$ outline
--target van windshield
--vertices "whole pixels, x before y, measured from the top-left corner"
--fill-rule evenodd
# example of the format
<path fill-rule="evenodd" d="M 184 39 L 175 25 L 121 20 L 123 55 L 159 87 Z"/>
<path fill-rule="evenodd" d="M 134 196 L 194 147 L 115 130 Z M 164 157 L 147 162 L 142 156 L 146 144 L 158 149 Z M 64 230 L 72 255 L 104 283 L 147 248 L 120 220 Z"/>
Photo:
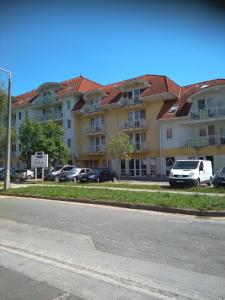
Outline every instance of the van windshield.
<path fill-rule="evenodd" d="M 173 167 L 173 169 L 196 169 L 198 166 L 199 161 L 190 161 L 186 160 L 188 161 L 177 161 Z"/>

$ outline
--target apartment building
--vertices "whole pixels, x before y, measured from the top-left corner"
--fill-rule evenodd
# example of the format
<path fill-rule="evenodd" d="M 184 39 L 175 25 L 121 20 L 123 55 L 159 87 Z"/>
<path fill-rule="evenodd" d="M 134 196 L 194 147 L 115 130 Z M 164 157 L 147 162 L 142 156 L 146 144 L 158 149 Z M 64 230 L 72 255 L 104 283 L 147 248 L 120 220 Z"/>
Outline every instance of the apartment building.
<path fill-rule="evenodd" d="M 174 102 L 165 102 L 159 115 L 160 138 L 161 160 L 161 174 L 168 175 L 171 166 L 176 159 L 198 158 L 211 160 L 215 172 L 225 165 L 225 79 L 218 79 L 187 86 L 182 88 L 179 96 Z"/>
<path fill-rule="evenodd" d="M 68 162 L 71 163 L 77 158 L 75 141 L 76 135 L 76 130 L 72 113 L 71 115 L 71 110 L 80 98 L 82 94 L 90 90 L 94 89 L 100 85 L 81 76 L 76 78 L 64 81 L 59 83 L 55 82 L 50 82 L 40 85 L 37 89 L 13 98 L 12 109 L 12 126 L 16 131 L 17 138 L 19 135 L 19 130 L 21 123 L 24 119 L 26 115 L 42 123 L 52 120 L 58 123 L 63 127 L 64 133 L 64 141 L 69 149 L 69 153 Z M 20 168 L 24 167 L 24 163 L 20 160 L 21 146 L 18 138 L 11 148 L 11 165 L 16 168 Z M 0 159 L 0 165 L 4 165 L 4 161 Z"/>
<path fill-rule="evenodd" d="M 115 162 L 107 151 L 107 145 L 111 138 L 119 132 L 127 133 L 134 148 L 131 161 L 121 161 L 121 171 L 123 176 L 132 177 L 146 176 L 151 177 L 168 175 L 170 169 L 175 159 L 203 157 L 212 161 L 214 166 L 214 170 L 218 170 L 225 162 L 225 79 L 213 80 L 182 87 L 177 84 L 166 76 L 152 75 L 146 75 L 107 85 L 102 85 L 81 76 L 76 78 L 59 83 L 44 83 L 34 91 L 18 96 L 13 103 L 12 124 L 18 132 L 20 124 L 26 114 L 42 122 L 53 120 L 61 124 L 64 129 L 64 142 L 68 145 L 70 152 L 68 162 L 85 167 L 115 167 Z M 21 147 L 18 142 L 12 146 L 13 166 L 19 168 L 21 164 L 19 157 Z"/>

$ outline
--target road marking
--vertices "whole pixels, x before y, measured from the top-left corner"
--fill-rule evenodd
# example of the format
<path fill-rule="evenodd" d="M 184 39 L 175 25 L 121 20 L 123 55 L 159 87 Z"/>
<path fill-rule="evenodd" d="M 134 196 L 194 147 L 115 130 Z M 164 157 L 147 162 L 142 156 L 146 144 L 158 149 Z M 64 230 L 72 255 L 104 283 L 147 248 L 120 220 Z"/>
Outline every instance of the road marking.
<path fill-rule="evenodd" d="M 43 255 L 35 254 L 28 250 L 22 250 L 18 248 L 6 245 L 0 244 L 0 249 L 5 251 L 11 253 L 33 260 L 46 264 L 71 272 L 87 276 L 113 285 L 122 287 L 143 294 L 154 297 L 158 299 L 165 300 L 171 299 L 194 300 L 203 299 L 205 300 L 210 298 L 200 295 L 196 291 L 193 295 L 193 291 L 181 291 L 177 289 L 169 288 L 166 289 L 165 285 L 160 286 L 152 282 L 150 283 L 148 282 L 146 283 L 134 280 L 128 277 L 127 278 L 117 275 L 109 274 L 86 267 L 73 264 Z"/>
<path fill-rule="evenodd" d="M 67 292 L 63 293 L 63 294 L 56 297 L 51 300 L 65 300 L 71 296 L 71 294 Z"/>

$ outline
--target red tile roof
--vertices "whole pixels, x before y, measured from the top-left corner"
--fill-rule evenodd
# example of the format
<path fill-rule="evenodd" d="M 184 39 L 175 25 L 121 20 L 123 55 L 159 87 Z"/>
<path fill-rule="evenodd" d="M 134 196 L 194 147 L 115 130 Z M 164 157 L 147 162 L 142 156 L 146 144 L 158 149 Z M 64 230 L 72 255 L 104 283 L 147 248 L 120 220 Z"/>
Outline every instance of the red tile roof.
<path fill-rule="evenodd" d="M 225 79 L 219 79 L 206 81 L 181 87 L 166 76 L 158 75 L 144 75 L 110 84 L 104 86 L 82 76 L 67 80 L 60 83 L 63 87 L 58 92 L 59 96 L 71 93 L 77 91 L 84 93 L 92 90 L 99 89 L 104 91 L 106 95 L 101 101 L 101 105 L 105 105 L 117 102 L 119 99 L 122 92 L 119 88 L 124 84 L 136 80 L 146 80 L 151 86 L 145 88 L 140 96 L 145 97 L 165 93 L 169 93 L 174 95 L 175 100 L 165 100 L 157 119 L 166 119 L 189 115 L 188 114 L 191 104 L 186 101 L 189 96 L 201 90 L 203 85 L 212 86 L 225 84 Z M 15 101 L 13 103 L 13 108 L 21 106 L 32 102 L 38 95 L 36 90 L 17 96 Z M 81 109 L 85 103 L 83 97 L 74 105 L 73 112 Z M 178 108 L 176 113 L 170 113 L 169 111 L 173 104 L 177 104 Z"/>
<path fill-rule="evenodd" d="M 91 90 L 102 87 L 103 86 L 99 84 L 82 76 L 80 76 L 75 78 L 61 82 L 59 83 L 63 86 L 58 92 L 59 96 L 71 93 L 77 91 L 84 93 Z M 21 95 L 15 97 L 15 101 L 13 103 L 13 108 L 16 107 L 24 105 L 33 101 L 38 95 L 38 93 L 34 90 L 31 92 L 25 93 Z"/>
<path fill-rule="evenodd" d="M 13 99 L 12 106 L 13 108 L 17 108 L 17 107 L 31 103 L 38 95 L 36 91 L 34 89 L 33 91 L 22 94 L 18 96 Z"/>
<path fill-rule="evenodd" d="M 162 107 L 158 116 L 158 119 L 171 119 L 171 118 L 187 116 L 191 107 L 191 103 L 188 103 L 187 100 L 191 95 L 200 91 L 204 89 L 204 88 L 225 84 L 225 79 L 214 79 L 216 80 L 211 80 L 198 83 L 185 86 L 184 85 L 181 89 L 180 97 L 178 96 L 176 100 L 172 101 L 164 101 L 164 105 Z M 171 108 L 173 104 L 177 104 L 178 108 L 176 113 L 170 113 L 170 108 Z"/>

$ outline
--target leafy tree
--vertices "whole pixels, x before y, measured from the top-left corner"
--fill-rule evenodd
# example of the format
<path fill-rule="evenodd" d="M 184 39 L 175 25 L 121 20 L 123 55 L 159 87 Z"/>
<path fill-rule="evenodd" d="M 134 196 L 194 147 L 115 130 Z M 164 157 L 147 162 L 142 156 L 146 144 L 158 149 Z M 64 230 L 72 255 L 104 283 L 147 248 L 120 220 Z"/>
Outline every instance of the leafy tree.
<path fill-rule="evenodd" d="M 4 135 L 5 137 L 5 129 L 4 118 L 6 110 L 7 102 L 7 96 L 5 92 L 3 84 L 1 84 L 0 87 L 0 139 L 1 141 Z"/>
<path fill-rule="evenodd" d="M 7 103 L 7 96 L 5 92 L 4 85 L 2 84 L 0 84 L 0 156 L 2 159 L 5 155 L 6 145 L 6 121 Z M 16 131 L 15 129 L 11 129 L 11 143 L 13 144 L 16 140 Z"/>
<path fill-rule="evenodd" d="M 114 159 L 117 161 L 117 165 L 118 171 L 117 169 L 118 175 L 119 180 L 120 182 L 121 174 L 121 160 L 126 159 L 130 159 L 131 157 L 131 155 L 134 150 L 133 145 L 132 145 L 128 136 L 129 135 L 127 135 L 123 133 L 119 133 L 111 139 L 108 145 L 108 150 L 112 157 Z"/>
<path fill-rule="evenodd" d="M 61 126 L 54 122 L 48 122 L 44 124 L 41 124 L 37 121 L 33 120 L 28 117 L 27 116 L 20 126 L 20 133 L 19 137 L 21 145 L 21 156 L 22 160 L 26 161 L 26 162 L 29 167 L 30 163 L 31 155 L 38 151 L 42 151 L 49 155 L 49 160 L 53 166 L 60 163 L 64 163 L 67 157 L 68 153 L 68 149 L 65 145 L 63 139 L 63 130 Z"/>

